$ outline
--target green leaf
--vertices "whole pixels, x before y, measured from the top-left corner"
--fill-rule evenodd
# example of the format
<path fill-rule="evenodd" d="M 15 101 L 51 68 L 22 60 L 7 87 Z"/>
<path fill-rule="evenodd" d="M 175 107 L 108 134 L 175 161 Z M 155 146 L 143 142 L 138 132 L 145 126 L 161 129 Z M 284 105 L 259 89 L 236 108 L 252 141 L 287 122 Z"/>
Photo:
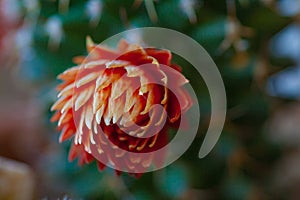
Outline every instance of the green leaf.
<path fill-rule="evenodd" d="M 226 18 L 218 18 L 205 23 L 206 24 L 202 24 L 196 28 L 191 32 L 191 36 L 199 42 L 210 54 L 217 54 L 219 50 L 219 48 L 226 35 L 225 28 L 226 22 L 227 24 Z"/>

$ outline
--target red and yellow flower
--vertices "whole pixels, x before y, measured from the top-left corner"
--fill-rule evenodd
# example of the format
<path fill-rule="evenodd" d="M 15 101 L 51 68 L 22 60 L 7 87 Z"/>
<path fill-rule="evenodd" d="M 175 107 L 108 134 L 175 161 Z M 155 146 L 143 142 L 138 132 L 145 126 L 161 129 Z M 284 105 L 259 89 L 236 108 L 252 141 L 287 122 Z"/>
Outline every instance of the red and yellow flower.
<path fill-rule="evenodd" d="M 168 142 L 167 132 L 170 127 L 177 127 L 183 112 L 187 111 L 192 103 L 189 95 L 183 86 L 189 81 L 180 73 L 180 67 L 171 64 L 172 54 L 167 50 L 161 50 L 153 48 L 144 48 L 140 46 L 128 43 L 124 40 L 120 41 L 116 50 L 109 49 L 100 45 L 96 46 L 91 40 L 87 40 L 87 48 L 89 53 L 88 57 L 77 57 L 73 60 L 78 65 L 64 72 L 57 77 L 63 81 L 58 87 L 58 99 L 51 109 L 56 111 L 51 121 L 58 121 L 58 129 L 62 132 L 58 141 L 62 142 L 73 137 L 73 141 L 69 155 L 69 160 L 79 159 L 79 164 L 90 163 L 95 158 L 101 171 L 105 166 L 112 166 L 118 171 L 124 171 L 136 174 L 142 173 L 153 164 L 160 165 L 163 161 L 164 155 L 148 154 L 165 146 Z"/>

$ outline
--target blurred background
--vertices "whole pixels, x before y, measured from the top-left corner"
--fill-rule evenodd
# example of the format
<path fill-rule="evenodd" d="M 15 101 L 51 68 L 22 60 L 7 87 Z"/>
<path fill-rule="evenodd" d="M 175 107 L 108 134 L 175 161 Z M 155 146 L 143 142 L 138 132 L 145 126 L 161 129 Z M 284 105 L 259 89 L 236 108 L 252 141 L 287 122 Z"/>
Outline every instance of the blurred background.
<path fill-rule="evenodd" d="M 300 21 L 300 0 L 294 0 L 119 0 L 0 0 L 0 159 L 0 199 L 146 199 L 190 199 L 226 199 L 230 200 L 251 199 L 299 199 L 300 193 Z M 58 133 L 49 120 L 52 114 L 49 110 L 56 98 L 57 75 L 73 65 L 72 57 L 86 54 L 85 39 L 88 34 L 98 44 L 110 36 L 125 30 L 145 26 L 155 26 L 173 29 L 188 35 L 205 47 L 219 68 L 225 84 L 228 101 L 227 119 L 220 139 L 211 153 L 203 159 L 198 159 L 197 155 L 208 126 L 210 115 L 210 106 L 209 95 L 205 86 L 193 85 L 198 79 L 190 67 L 183 66 L 183 72 L 195 88 L 200 102 L 201 114 L 200 128 L 193 144 L 183 156 L 171 165 L 161 170 L 145 174 L 139 179 L 123 174 L 119 178 L 111 168 L 99 173 L 95 163 L 81 167 L 75 162 L 68 163 L 67 158 L 70 142 L 58 144 Z M 126 39 L 133 41 L 138 39 L 139 35 L 129 35 Z"/>

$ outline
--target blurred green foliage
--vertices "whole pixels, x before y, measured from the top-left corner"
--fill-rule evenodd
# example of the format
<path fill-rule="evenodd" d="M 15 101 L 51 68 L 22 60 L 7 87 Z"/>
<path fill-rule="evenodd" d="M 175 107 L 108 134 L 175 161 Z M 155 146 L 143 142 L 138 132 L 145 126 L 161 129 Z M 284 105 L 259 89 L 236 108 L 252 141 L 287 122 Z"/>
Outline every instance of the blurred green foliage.
<path fill-rule="evenodd" d="M 86 36 L 90 35 L 95 42 L 100 42 L 112 35 L 133 27 L 156 26 L 177 30 L 190 36 L 203 45 L 215 61 L 222 75 L 226 88 L 228 100 L 228 114 L 223 134 L 213 151 L 205 159 L 198 159 L 197 154 L 205 133 L 210 115 L 210 105 L 209 96 L 205 84 L 199 85 L 193 85 L 199 78 L 190 67 L 183 67 L 183 72 L 191 82 L 197 93 L 200 103 L 202 119 L 200 129 L 196 139 L 182 158 L 166 168 L 155 172 L 144 174 L 139 180 L 125 174 L 116 180 L 123 183 L 108 182 L 115 179 L 113 171 L 108 169 L 103 172 L 98 172 L 95 163 L 88 166 L 78 167 L 76 162 L 68 163 L 67 156 L 68 144 L 64 145 L 63 155 L 51 164 L 51 174 L 56 177 L 57 181 L 63 181 L 65 188 L 60 188 L 61 194 L 65 193 L 71 198 L 96 199 L 185 199 L 193 196 L 197 199 L 250 199 L 254 196 L 258 199 L 280 199 L 281 197 L 275 197 L 267 186 L 270 181 L 269 170 L 275 161 L 279 159 L 282 151 L 281 147 L 271 142 L 266 136 L 264 125 L 272 112 L 273 104 L 272 98 L 267 95 L 264 89 L 268 75 L 279 70 L 270 65 L 266 66 L 259 65 L 263 61 L 272 61 L 274 65 L 281 66 L 291 61 L 273 57 L 267 53 L 270 39 L 292 21 L 292 17 L 283 17 L 273 8 L 262 1 L 256 0 L 235 0 L 236 13 L 228 8 L 228 1 L 212 0 L 194 1 L 195 5 L 192 9 L 197 16 L 197 22 L 191 23 L 189 17 L 180 6 L 181 0 L 162 0 L 154 2 L 158 18 L 157 23 L 151 21 L 143 0 L 138 7 L 134 7 L 134 0 L 101 0 L 103 7 L 99 24 L 92 26 L 86 10 L 87 0 L 71 0 L 67 11 L 59 12 L 59 1 L 39 0 L 41 9 L 34 27 L 33 48 L 35 55 L 26 70 L 39 71 L 33 79 L 41 85 L 41 89 L 53 86 L 57 75 L 73 65 L 72 60 L 74 56 L 86 54 L 85 43 Z M 57 48 L 49 48 L 49 35 L 45 30 L 46 22 L 55 15 L 61 22 L 64 35 Z M 247 27 L 252 34 L 244 35 L 245 31 L 236 29 L 232 34 L 229 28 L 230 19 L 236 20 L 234 25 Z M 266 67 L 262 77 L 256 72 L 262 67 Z M 222 49 L 222 44 L 225 40 L 229 43 L 228 47 Z M 174 61 L 185 63 L 180 58 L 174 57 Z M 240 48 L 239 44 L 247 44 Z M 232 41 L 227 37 L 233 37 Z"/>

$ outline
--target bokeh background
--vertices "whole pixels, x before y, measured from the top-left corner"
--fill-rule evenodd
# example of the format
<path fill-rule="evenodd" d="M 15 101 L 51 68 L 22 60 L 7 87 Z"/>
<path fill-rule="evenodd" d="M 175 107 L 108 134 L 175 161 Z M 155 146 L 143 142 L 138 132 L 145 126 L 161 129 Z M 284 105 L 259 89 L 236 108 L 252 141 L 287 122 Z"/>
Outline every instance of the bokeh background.
<path fill-rule="evenodd" d="M 0 0 L 0 167 L 0 199 L 146 199 L 206 199 L 250 200 L 269 199 L 299 199 L 300 193 L 300 11 L 300 0 L 294 0 L 144 0 Z M 203 159 L 198 159 L 197 155 L 209 122 L 210 114 L 210 101 L 205 85 L 194 85 L 200 102 L 201 114 L 200 128 L 193 144 L 181 158 L 166 168 L 155 172 L 147 173 L 138 179 L 125 174 L 118 177 L 111 168 L 99 173 L 95 163 L 80 168 L 75 162 L 68 163 L 67 158 L 70 143 L 58 144 L 58 134 L 55 128 L 49 121 L 52 114 L 49 110 L 56 97 L 57 75 L 73 65 L 72 57 L 86 54 L 85 43 L 86 36 L 90 35 L 97 44 L 113 35 L 128 29 L 145 26 L 155 26 L 173 29 L 186 34 L 200 43 L 209 53 L 219 68 L 225 84 L 228 101 L 228 109 L 226 123 L 220 139 L 211 153 Z M 183 72 L 192 84 L 199 80 L 188 65 L 183 67 Z M 136 41 L 139 35 L 128 35 L 127 41 Z"/>

